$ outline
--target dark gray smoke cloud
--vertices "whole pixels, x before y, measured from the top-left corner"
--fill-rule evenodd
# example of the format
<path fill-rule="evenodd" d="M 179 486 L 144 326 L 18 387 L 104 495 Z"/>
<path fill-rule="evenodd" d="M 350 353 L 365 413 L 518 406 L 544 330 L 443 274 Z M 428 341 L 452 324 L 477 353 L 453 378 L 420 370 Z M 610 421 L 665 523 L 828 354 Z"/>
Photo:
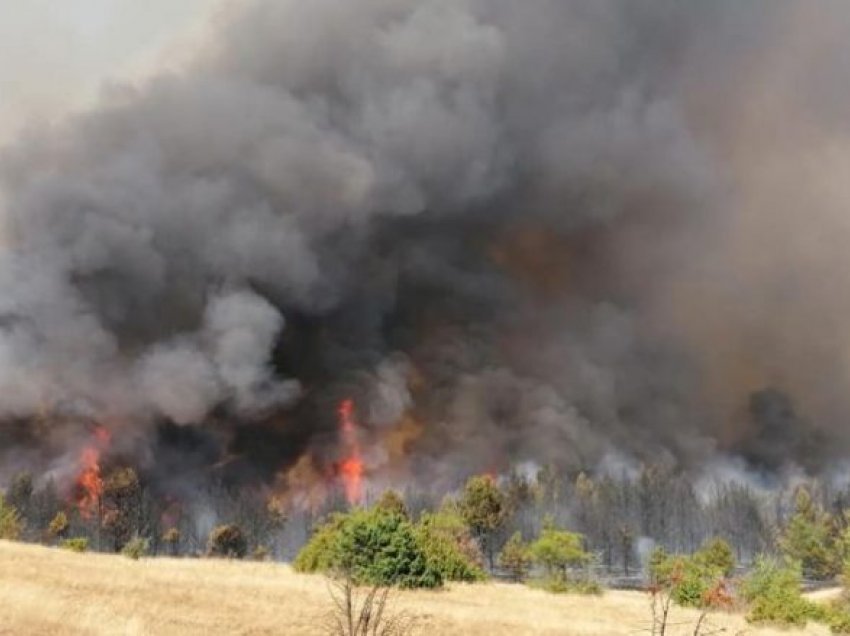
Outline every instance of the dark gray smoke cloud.
<path fill-rule="evenodd" d="M 399 471 L 445 475 L 533 461 L 588 468 L 613 455 L 697 465 L 723 451 L 774 469 L 779 460 L 812 466 L 810 453 L 845 452 L 849 339 L 843 335 L 850 298 L 847 251 L 850 149 L 845 119 L 850 69 L 845 54 L 850 14 L 843 3 L 579 0 L 314 0 L 307 2 L 248 0 L 223 11 L 208 46 L 188 68 L 163 74 L 140 86 L 111 87 L 95 110 L 20 140 L 3 154 L 1 175 L 5 224 L 0 281 L 0 415 L 17 424 L 1 450 L 58 462 L 86 421 L 106 421 L 155 465 L 158 426 L 194 427 L 268 477 L 308 453 L 318 465 L 331 465 L 338 454 L 333 405 L 344 396 L 356 399 L 369 469 L 375 478 Z M 772 409 L 752 393 L 767 389 L 796 406 Z M 803 444 L 813 429 L 832 444 Z"/>

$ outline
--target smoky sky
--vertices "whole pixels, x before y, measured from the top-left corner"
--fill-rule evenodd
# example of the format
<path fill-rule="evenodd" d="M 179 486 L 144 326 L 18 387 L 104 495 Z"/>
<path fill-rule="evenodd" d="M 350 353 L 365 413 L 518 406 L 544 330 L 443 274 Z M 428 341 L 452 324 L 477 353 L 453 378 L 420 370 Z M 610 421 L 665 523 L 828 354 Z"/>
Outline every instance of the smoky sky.
<path fill-rule="evenodd" d="M 217 440 L 222 452 L 269 476 L 306 456 L 330 466 L 338 453 L 333 406 L 343 397 L 355 398 L 369 473 L 433 476 L 534 462 L 591 468 L 610 455 L 694 466 L 726 453 L 774 470 L 786 462 L 808 467 L 839 459 L 847 449 L 848 252 L 847 182 L 850 12 L 843 3 L 566 0 L 316 0 L 305 2 L 250 0 L 222 9 L 210 40 L 185 69 L 165 71 L 142 84 L 110 86 L 92 110 L 15 140 L 0 160 L 4 228 L 0 272 L 0 414 L 16 427 L 4 443 L 5 455 L 54 465 L 65 461 L 92 421 L 105 422 L 146 463 L 156 465 L 162 427 L 184 427 Z"/>

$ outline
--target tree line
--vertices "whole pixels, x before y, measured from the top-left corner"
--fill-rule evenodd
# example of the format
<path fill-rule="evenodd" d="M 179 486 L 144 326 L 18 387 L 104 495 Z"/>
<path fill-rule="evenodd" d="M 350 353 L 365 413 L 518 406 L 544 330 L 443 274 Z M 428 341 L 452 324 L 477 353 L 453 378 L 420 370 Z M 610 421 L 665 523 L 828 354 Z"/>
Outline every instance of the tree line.
<path fill-rule="evenodd" d="M 594 475 L 587 473 L 567 474 L 547 466 L 533 473 L 514 471 L 499 478 L 474 476 L 447 495 L 411 485 L 396 494 L 410 518 L 418 522 L 454 507 L 469 530 L 487 571 L 507 575 L 499 563 L 499 554 L 513 539 L 513 545 L 543 536 L 547 528 L 567 528 L 581 537 L 581 549 L 591 556 L 594 568 L 607 577 L 636 577 L 644 573 L 651 549 L 661 547 L 673 554 L 691 554 L 710 538 L 720 537 L 730 545 L 738 563 L 749 564 L 760 554 L 789 554 L 801 563 L 805 577 L 824 579 L 839 573 L 848 542 L 850 490 L 814 480 L 768 491 L 735 481 L 697 482 L 687 474 L 658 466 L 647 466 L 635 473 Z M 36 480 L 28 473 L 17 474 L 5 487 L 5 508 L 14 510 L 14 534 L 22 540 L 51 544 L 74 538 L 85 540 L 89 549 L 119 553 L 132 539 L 144 539 L 149 553 L 176 556 L 200 556 L 209 551 L 210 533 L 226 524 L 238 528 L 247 555 L 291 561 L 328 518 L 349 508 L 340 492 L 313 508 L 287 508 L 266 489 L 238 487 L 212 481 L 185 500 L 159 493 L 130 467 L 117 467 L 105 474 L 95 508 L 84 512 L 75 505 L 73 495 L 61 495 L 52 479 Z"/>

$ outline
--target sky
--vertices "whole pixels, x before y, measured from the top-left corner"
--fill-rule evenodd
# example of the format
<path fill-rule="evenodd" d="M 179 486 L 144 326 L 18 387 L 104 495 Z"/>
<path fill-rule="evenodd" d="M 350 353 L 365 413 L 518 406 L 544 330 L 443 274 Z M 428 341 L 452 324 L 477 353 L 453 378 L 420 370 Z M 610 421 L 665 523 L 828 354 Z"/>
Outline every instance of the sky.
<path fill-rule="evenodd" d="M 168 56 L 179 57 L 180 43 L 191 39 L 190 34 L 198 32 L 220 0 L 0 0 L 0 144 L 6 142 L 27 125 L 37 126 L 60 118 L 65 113 L 83 108 L 92 103 L 104 82 L 142 75 L 147 68 L 169 64 Z"/>

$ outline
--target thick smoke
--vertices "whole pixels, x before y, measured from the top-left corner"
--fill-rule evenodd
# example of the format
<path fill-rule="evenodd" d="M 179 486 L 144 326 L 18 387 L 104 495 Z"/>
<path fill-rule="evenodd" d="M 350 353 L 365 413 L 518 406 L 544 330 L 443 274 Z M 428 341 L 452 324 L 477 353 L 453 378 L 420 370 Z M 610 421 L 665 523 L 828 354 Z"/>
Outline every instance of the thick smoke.
<path fill-rule="evenodd" d="M 176 425 L 192 432 L 186 453 L 210 446 L 268 481 L 306 456 L 319 473 L 336 460 L 335 404 L 345 396 L 356 400 L 371 477 L 428 475 L 430 481 L 527 461 L 591 469 L 616 456 L 696 467 L 727 453 L 772 471 L 790 463 L 813 468 L 848 451 L 843 419 L 850 413 L 845 317 L 849 314 L 847 182 L 850 12 L 844 3 L 771 1 L 487 0 L 249 0 L 224 9 L 205 50 L 190 65 L 136 86 L 110 87 L 98 108 L 7 147 L 0 166 L 5 221 L 0 284 L 0 414 L 10 423 L 3 438 L 7 469 L 15 456 L 56 466 L 93 422 L 105 423 L 150 467 L 163 463 Z"/>

